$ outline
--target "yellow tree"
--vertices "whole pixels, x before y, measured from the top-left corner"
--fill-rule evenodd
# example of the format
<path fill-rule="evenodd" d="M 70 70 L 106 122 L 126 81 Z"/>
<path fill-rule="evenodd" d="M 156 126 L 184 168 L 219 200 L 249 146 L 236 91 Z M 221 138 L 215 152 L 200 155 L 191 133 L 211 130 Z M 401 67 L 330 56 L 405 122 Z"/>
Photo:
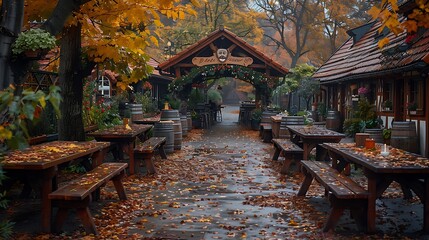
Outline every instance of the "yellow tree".
<path fill-rule="evenodd" d="M 49 5 L 51 1 L 28 1 L 25 11 L 29 21 L 45 16 L 49 19 L 42 26 L 53 34 L 57 34 L 61 30 L 60 38 L 61 45 L 59 74 L 63 100 L 61 107 L 62 114 L 69 117 L 60 119 L 59 126 L 59 134 L 61 139 L 74 140 L 82 140 L 84 136 L 81 111 L 82 107 L 82 79 L 87 76 L 96 64 L 101 64 L 122 75 L 118 87 L 125 88 L 129 84 L 143 79 L 148 74 L 150 69 L 146 63 L 145 48 L 152 44 L 156 45 L 157 41 L 155 37 L 161 24 L 160 15 L 177 20 L 183 19 L 185 13 L 193 15 L 192 4 L 183 5 L 177 0 L 147 0 L 85 1 L 73 1 L 59 0 L 55 6 L 44 6 L 43 3 Z"/>
<path fill-rule="evenodd" d="M 418 27 L 429 28 L 429 1 L 423 0 L 407 1 L 403 4 L 412 4 L 412 11 L 406 16 L 406 19 L 400 20 L 403 15 L 400 11 L 397 0 L 382 0 L 380 4 L 371 8 L 370 13 L 374 19 L 378 18 L 382 24 L 379 30 L 381 32 L 386 27 L 392 31 L 396 35 L 401 33 L 405 31 L 411 34 L 417 33 Z M 379 41 L 379 46 L 380 48 L 389 43 L 389 38 L 385 38 Z"/>

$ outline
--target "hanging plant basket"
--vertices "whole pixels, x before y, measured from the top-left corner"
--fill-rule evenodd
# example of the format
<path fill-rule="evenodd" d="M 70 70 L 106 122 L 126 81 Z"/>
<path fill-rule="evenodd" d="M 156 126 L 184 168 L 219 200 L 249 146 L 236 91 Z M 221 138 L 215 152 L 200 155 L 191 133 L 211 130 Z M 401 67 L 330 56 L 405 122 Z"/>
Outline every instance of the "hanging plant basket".
<path fill-rule="evenodd" d="M 35 50 L 27 50 L 23 52 L 22 51 L 22 56 L 23 56 L 28 59 L 33 59 L 37 60 L 38 59 L 42 59 L 48 52 L 48 50 L 44 49 L 39 49 Z"/>

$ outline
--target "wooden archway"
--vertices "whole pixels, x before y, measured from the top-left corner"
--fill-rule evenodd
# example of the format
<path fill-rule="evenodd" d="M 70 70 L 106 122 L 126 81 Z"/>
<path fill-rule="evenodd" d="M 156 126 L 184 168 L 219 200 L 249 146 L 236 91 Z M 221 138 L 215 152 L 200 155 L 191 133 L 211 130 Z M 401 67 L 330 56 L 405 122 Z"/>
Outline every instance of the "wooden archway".
<path fill-rule="evenodd" d="M 230 31 L 222 28 L 220 28 L 176 55 L 168 60 L 160 64 L 157 69 L 163 74 L 171 76 L 175 78 L 173 85 L 179 85 L 176 81 L 184 81 L 186 86 L 181 90 L 185 91 L 189 88 L 189 84 L 202 82 L 215 78 L 231 76 L 249 82 L 255 87 L 256 93 L 256 101 L 263 100 L 264 104 L 269 90 L 272 90 L 275 85 L 274 79 L 280 80 L 290 71 L 268 57 Z M 247 80 L 244 75 L 235 74 L 231 71 L 209 71 L 216 76 L 204 76 L 208 69 L 221 68 L 227 69 L 231 67 L 252 74 L 257 75 L 261 81 L 251 81 L 251 76 Z"/>

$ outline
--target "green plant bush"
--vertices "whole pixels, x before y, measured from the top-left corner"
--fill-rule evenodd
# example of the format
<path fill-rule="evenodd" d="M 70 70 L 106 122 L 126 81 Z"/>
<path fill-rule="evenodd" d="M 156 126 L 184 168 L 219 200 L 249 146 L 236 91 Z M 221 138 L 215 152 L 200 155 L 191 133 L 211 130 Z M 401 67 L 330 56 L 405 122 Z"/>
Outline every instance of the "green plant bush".
<path fill-rule="evenodd" d="M 354 137 L 356 133 L 360 132 L 364 132 L 365 128 L 365 122 L 358 118 L 349 118 L 351 119 L 346 119 L 344 122 L 343 127 L 345 134 L 348 136 Z"/>
<path fill-rule="evenodd" d="M 20 33 L 15 41 L 12 46 L 12 52 L 15 54 L 19 54 L 26 51 L 30 50 L 34 51 L 38 49 L 48 50 L 54 48 L 56 45 L 56 38 L 50 34 L 50 33 L 38 28 L 34 28 L 36 29 L 31 29 L 25 32 Z"/>
<path fill-rule="evenodd" d="M 203 103 L 205 102 L 205 98 L 203 93 L 202 90 L 198 89 L 192 89 L 191 93 L 189 97 L 188 104 L 188 109 L 195 109 L 198 103 Z"/>
<path fill-rule="evenodd" d="M 117 104 L 112 101 L 112 103 L 106 103 L 104 98 L 100 98 L 96 103 L 94 100 L 94 95 L 97 91 L 97 86 L 96 81 L 91 81 L 86 79 L 84 83 L 83 102 L 83 107 L 82 112 L 83 122 L 85 127 L 92 125 L 97 125 L 99 129 L 104 129 L 109 127 L 115 125 L 121 124 L 121 118 L 118 112 L 118 108 L 114 107 Z"/>
<path fill-rule="evenodd" d="M 151 92 L 149 91 L 144 92 L 146 93 L 136 93 L 136 102 L 140 104 L 142 104 L 142 109 L 143 113 L 158 113 L 158 109 L 157 104 L 156 102 L 152 100 Z"/>
<path fill-rule="evenodd" d="M 358 106 L 356 110 L 352 111 L 353 118 L 348 119 L 344 121 L 343 128 L 345 132 L 348 136 L 354 136 L 356 133 L 365 131 L 365 129 L 380 128 L 382 125 L 382 120 L 377 117 L 375 105 L 370 103 L 366 98 L 361 98 L 358 103 Z"/>
<path fill-rule="evenodd" d="M 324 117 L 322 118 L 326 118 L 327 114 L 327 109 L 328 111 L 326 104 L 323 102 L 319 102 L 317 106 L 317 109 L 318 115 Z"/>
<path fill-rule="evenodd" d="M 208 97 L 208 100 L 210 100 L 218 105 L 222 104 L 222 100 L 223 100 L 221 95 L 219 91 L 211 89 L 209 89 L 207 93 Z"/>
<path fill-rule="evenodd" d="M 251 115 L 251 120 L 260 121 L 262 118 L 262 109 L 258 108 L 256 108 L 252 110 Z"/>

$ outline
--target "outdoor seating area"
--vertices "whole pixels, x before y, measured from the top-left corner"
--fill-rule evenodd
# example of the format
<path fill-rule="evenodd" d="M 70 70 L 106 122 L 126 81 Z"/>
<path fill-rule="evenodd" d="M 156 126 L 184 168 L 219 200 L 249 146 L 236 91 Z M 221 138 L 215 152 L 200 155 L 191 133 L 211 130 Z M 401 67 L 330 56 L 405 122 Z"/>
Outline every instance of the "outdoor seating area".
<path fill-rule="evenodd" d="M 186 1 L 168 0 L 62 1 L 1 1 L 0 65 L 0 239 L 53 239 L 174 239 L 199 240 L 222 239 L 399 239 L 429 240 L 429 1 L 406 0 L 388 1 L 270 1 Z"/>

